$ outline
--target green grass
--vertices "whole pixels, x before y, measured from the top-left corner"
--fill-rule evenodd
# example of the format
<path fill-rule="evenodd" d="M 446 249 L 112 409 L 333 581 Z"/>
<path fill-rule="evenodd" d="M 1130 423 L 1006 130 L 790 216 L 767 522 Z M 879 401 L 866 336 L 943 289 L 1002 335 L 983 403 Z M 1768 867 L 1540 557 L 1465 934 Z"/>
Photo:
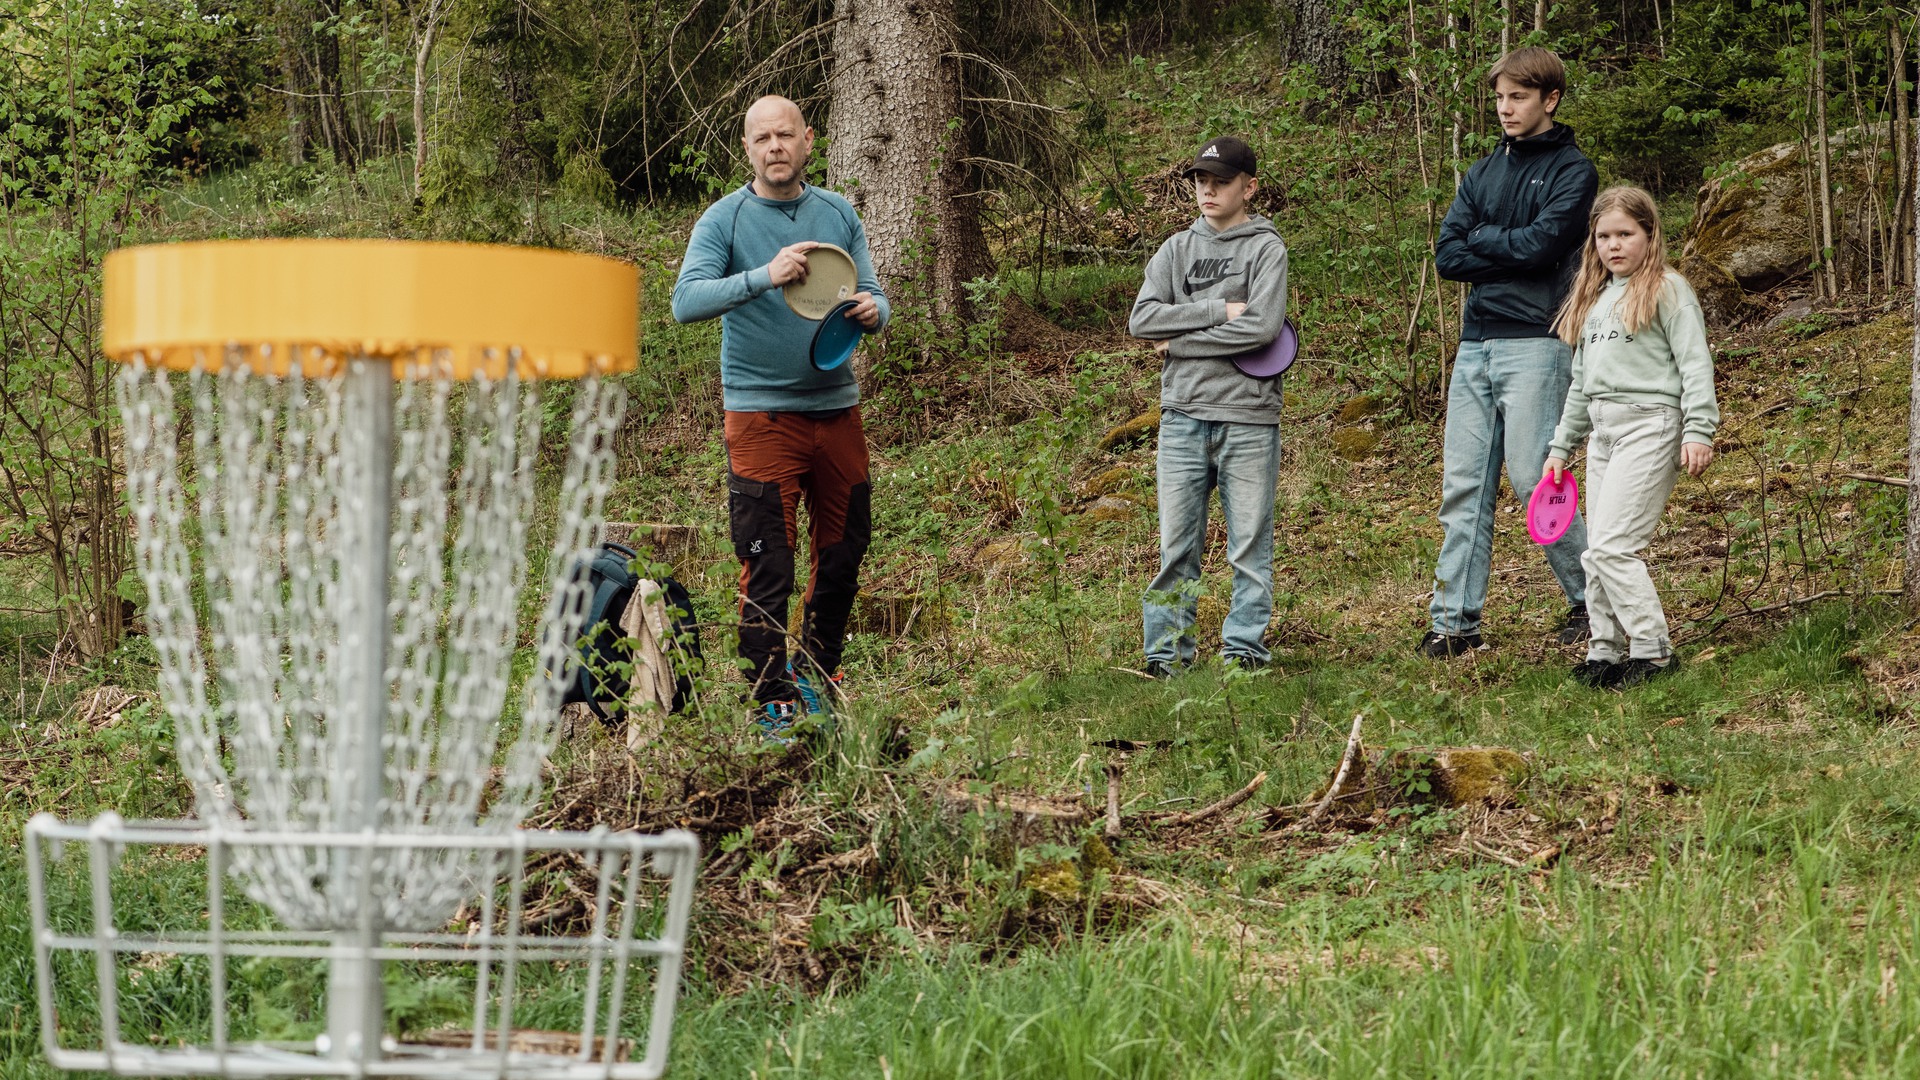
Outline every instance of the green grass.
<path fill-rule="evenodd" d="M 1642 887 L 1625 894 L 1593 887 L 1564 872 L 1537 890 L 1522 881 L 1443 904 L 1424 922 L 1384 930 L 1363 943 L 1309 924 L 1279 931 L 1221 926 L 1208 938 L 1174 922 L 1108 941 L 1083 940 L 1005 965 L 903 960 L 852 993 L 797 999 L 778 991 L 690 1004 L 677 1035 L 677 1063 L 691 1075 L 940 1077 L 1273 1076 L 1900 1076 L 1913 1070 L 1920 1013 L 1911 990 L 1920 929 L 1896 874 L 1841 893 L 1844 817 L 1818 829 L 1797 829 L 1773 859 L 1751 853 L 1744 823 L 1715 815 L 1696 836 L 1659 855 Z"/>

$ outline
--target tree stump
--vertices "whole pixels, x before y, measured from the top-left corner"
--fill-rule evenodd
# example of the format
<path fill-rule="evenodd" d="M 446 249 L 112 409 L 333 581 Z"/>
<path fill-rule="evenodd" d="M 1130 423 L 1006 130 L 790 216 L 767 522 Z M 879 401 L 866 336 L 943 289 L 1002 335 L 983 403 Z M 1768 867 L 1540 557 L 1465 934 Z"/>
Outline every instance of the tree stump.
<path fill-rule="evenodd" d="M 685 576 L 701 546 L 700 532 L 697 526 L 663 523 L 608 522 L 605 527 L 607 541 L 623 544 L 646 556 L 669 565 L 677 578 Z"/>
<path fill-rule="evenodd" d="M 951 604 L 946 598 L 937 594 L 896 594 L 863 592 L 857 598 L 850 626 L 851 631 L 896 639 L 903 638 L 924 641 L 937 636 L 952 624 Z"/>

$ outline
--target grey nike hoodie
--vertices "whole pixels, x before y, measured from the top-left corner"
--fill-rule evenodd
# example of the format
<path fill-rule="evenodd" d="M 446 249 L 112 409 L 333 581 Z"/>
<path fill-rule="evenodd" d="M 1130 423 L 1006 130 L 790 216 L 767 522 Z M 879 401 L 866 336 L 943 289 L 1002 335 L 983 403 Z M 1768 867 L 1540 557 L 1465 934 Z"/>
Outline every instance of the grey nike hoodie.
<path fill-rule="evenodd" d="M 1282 410 L 1282 379 L 1260 380 L 1243 375 L 1228 358 L 1270 343 L 1279 334 L 1287 307 L 1287 247 L 1270 220 L 1256 215 L 1240 225 L 1218 232 L 1203 218 L 1168 239 L 1150 260 L 1128 327 L 1134 337 L 1172 342 L 1162 371 L 1162 408 L 1203 420 L 1278 425 Z M 1248 304 L 1241 316 L 1229 321 L 1225 312 L 1228 301 Z"/>

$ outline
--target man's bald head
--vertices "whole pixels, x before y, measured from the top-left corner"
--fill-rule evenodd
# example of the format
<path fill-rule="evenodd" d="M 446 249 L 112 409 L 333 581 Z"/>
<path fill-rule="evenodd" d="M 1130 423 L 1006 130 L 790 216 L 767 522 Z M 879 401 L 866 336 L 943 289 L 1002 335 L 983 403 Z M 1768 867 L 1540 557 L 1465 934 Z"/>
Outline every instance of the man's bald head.
<path fill-rule="evenodd" d="M 805 167 L 814 146 L 814 132 L 806 123 L 800 109 L 793 101 L 779 95 L 769 95 L 756 100 L 747 111 L 743 126 L 743 143 L 754 173 L 753 190 L 762 197 L 782 200 L 796 198 L 803 192 Z"/>
<path fill-rule="evenodd" d="M 766 95 L 753 102 L 746 112 L 743 125 L 743 134 L 751 132 L 757 119 L 790 119 L 797 129 L 803 129 L 807 127 L 803 114 L 798 105 L 790 99 L 779 95 Z"/>

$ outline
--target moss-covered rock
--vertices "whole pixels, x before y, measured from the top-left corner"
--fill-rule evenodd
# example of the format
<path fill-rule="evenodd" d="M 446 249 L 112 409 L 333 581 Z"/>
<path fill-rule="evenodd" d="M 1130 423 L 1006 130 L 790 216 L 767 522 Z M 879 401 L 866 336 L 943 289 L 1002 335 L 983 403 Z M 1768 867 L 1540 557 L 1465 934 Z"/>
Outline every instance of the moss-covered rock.
<path fill-rule="evenodd" d="M 1380 440 L 1379 434 L 1369 426 L 1338 427 L 1334 432 L 1331 440 L 1336 453 L 1348 460 L 1362 460 L 1372 455 L 1378 447 Z"/>
<path fill-rule="evenodd" d="M 1457 807 L 1473 804 L 1500 805 L 1511 801 L 1513 794 L 1532 771 L 1527 759 L 1512 750 L 1496 747 L 1458 747 L 1433 750 L 1401 750 L 1390 756 L 1380 770 L 1397 803 Z"/>
<path fill-rule="evenodd" d="M 1100 836 L 1090 834 L 1083 840 L 1080 859 L 1083 869 L 1089 874 L 1100 871 L 1113 872 L 1119 870 L 1119 864 L 1109 847 Z"/>
<path fill-rule="evenodd" d="M 1147 411 L 1109 430 L 1098 443 L 1100 450 L 1109 451 L 1125 447 L 1155 436 L 1161 419 L 1161 408 L 1157 404 Z"/>
<path fill-rule="evenodd" d="M 1725 283 L 1730 279 L 1744 293 L 1762 292 L 1806 273 L 1817 249 L 1809 212 L 1807 167 L 1799 142 L 1780 143 L 1737 161 L 1729 172 L 1705 183 L 1697 195 L 1695 216 L 1685 236 L 1681 266 L 1698 291 L 1718 293 L 1709 317 L 1730 311 Z M 1857 279 L 1867 268 L 1868 204 L 1872 197 L 1867 174 L 1870 153 L 1884 150 L 1886 131 L 1854 128 L 1834 133 L 1829 140 L 1830 175 L 1835 214 L 1835 255 L 1844 278 Z M 1886 169 L 1882 165 L 1879 177 L 1884 184 Z"/>
<path fill-rule="evenodd" d="M 1004 537 L 985 541 L 974 553 L 973 562 L 981 571 L 990 575 L 1011 572 L 1028 562 L 1029 558 L 1022 540 L 1016 537 Z"/>
<path fill-rule="evenodd" d="M 1054 900 L 1065 902 L 1079 901 L 1083 894 L 1083 882 L 1079 869 L 1074 860 L 1064 860 L 1037 867 L 1028 873 L 1023 881 L 1026 887 L 1037 893 Z"/>
<path fill-rule="evenodd" d="M 1336 415 L 1336 423 L 1344 425 L 1358 424 L 1383 411 L 1383 405 L 1378 399 L 1370 395 L 1362 395 L 1350 399 L 1341 405 Z"/>
<path fill-rule="evenodd" d="M 1526 758 L 1512 750 L 1496 747 L 1456 747 L 1389 751 L 1363 746 L 1358 751 L 1331 811 L 1342 817 L 1364 817 L 1379 809 L 1396 806 L 1419 805 L 1452 808 L 1474 804 L 1507 805 L 1532 771 Z M 1305 800 L 1308 806 L 1316 805 L 1325 795 L 1337 772 L 1337 767 L 1328 771 L 1324 782 Z"/>
<path fill-rule="evenodd" d="M 1095 497 L 1117 494 L 1140 485 L 1144 478 L 1137 468 L 1126 466 L 1118 466 L 1098 473 L 1089 478 L 1081 487 L 1086 496 Z"/>
<path fill-rule="evenodd" d="M 1116 522 L 1132 520 L 1139 515 L 1140 507 L 1136 501 L 1113 495 L 1103 495 L 1092 503 L 1084 512 L 1084 516 L 1093 521 L 1104 522 Z"/>

